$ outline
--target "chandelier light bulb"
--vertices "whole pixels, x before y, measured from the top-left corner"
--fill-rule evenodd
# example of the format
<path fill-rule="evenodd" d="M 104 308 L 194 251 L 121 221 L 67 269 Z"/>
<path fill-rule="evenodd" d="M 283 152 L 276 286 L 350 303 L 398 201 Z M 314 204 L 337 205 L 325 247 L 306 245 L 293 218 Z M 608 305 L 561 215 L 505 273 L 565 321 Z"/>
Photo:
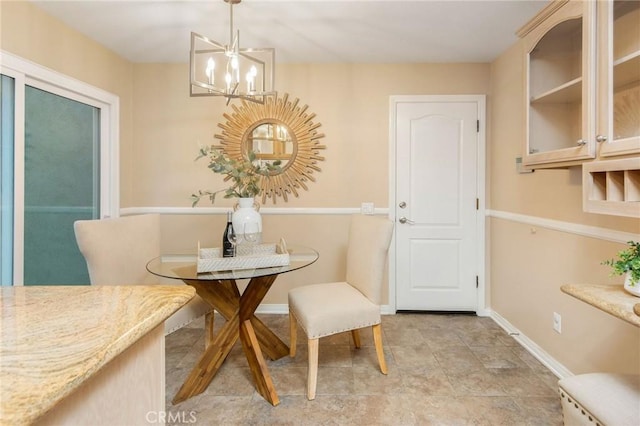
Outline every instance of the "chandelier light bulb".
<path fill-rule="evenodd" d="M 215 81 L 214 73 L 215 67 L 215 62 L 213 58 L 209 58 L 207 64 L 206 73 L 210 85 L 213 85 Z"/>
<path fill-rule="evenodd" d="M 232 78 L 230 73 L 227 72 L 225 76 L 226 85 L 227 91 L 228 93 L 230 90 L 231 82 Z"/>
<path fill-rule="evenodd" d="M 235 82 L 237 83 L 241 82 L 239 77 L 240 73 L 239 66 L 239 61 L 237 55 L 233 55 L 231 59 L 231 67 L 234 71 L 233 73 L 235 78 Z"/>
<path fill-rule="evenodd" d="M 254 84 L 254 79 L 255 77 L 251 71 L 250 71 L 246 74 L 247 90 L 248 92 L 252 92 L 255 91 Z"/>

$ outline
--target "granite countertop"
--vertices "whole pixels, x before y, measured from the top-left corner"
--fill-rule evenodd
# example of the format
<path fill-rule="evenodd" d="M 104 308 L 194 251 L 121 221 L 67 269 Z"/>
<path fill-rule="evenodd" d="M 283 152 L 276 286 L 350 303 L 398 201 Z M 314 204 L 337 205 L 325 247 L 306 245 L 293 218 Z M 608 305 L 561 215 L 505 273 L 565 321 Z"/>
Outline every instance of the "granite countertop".
<path fill-rule="evenodd" d="M 0 425 L 30 424 L 64 398 L 118 355 L 165 320 L 194 296 L 194 289 L 188 286 L 137 285 L 133 286 L 48 286 L 4 287 L 0 289 Z"/>
<path fill-rule="evenodd" d="M 584 284 L 570 284 L 561 286 L 562 291 L 599 309 L 638 327 L 640 327 L 640 298 L 632 295 L 625 291 L 622 285 L 606 285 Z"/>

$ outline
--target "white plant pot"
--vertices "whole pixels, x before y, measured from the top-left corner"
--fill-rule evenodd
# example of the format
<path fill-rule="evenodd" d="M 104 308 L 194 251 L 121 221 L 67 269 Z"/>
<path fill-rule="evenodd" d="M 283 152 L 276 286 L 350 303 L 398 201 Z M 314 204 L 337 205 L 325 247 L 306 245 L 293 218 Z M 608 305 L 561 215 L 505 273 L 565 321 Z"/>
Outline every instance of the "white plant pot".
<path fill-rule="evenodd" d="M 259 204 L 254 201 L 254 198 L 239 198 L 232 215 L 232 225 L 235 233 L 241 236 L 240 239 L 242 242 L 253 243 L 262 243 L 262 223 L 261 216 L 259 212 Z"/>
<path fill-rule="evenodd" d="M 631 294 L 635 296 L 640 297 L 640 282 L 636 282 L 634 283 L 632 282 L 631 273 L 627 272 L 626 277 L 625 275 L 624 289 Z"/>

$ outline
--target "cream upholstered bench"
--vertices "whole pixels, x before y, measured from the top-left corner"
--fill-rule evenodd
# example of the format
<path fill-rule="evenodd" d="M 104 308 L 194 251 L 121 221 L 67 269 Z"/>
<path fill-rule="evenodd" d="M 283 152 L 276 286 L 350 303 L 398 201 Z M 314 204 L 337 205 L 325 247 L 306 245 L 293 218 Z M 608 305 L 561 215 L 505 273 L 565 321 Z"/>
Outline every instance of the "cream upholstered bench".
<path fill-rule="evenodd" d="M 576 425 L 623 426 L 640 426 L 640 375 L 630 375 L 606 373 L 591 373 L 578 375 L 562 379 L 558 382 L 565 425 L 570 426 Z"/>

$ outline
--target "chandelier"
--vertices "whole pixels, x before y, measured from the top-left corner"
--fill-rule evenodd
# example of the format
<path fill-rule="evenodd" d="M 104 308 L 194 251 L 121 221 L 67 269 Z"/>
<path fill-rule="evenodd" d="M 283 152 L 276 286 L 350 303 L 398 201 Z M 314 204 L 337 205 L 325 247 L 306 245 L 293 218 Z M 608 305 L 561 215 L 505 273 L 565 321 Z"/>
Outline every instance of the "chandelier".
<path fill-rule="evenodd" d="M 274 48 L 239 48 L 239 30 L 234 33 L 233 24 L 233 5 L 241 2 L 241 0 L 223 0 L 229 4 L 230 16 L 230 31 L 229 44 L 224 45 L 194 32 L 191 33 L 190 64 L 190 96 L 222 96 L 227 98 L 227 105 L 234 97 L 263 104 L 267 96 L 275 95 L 273 90 L 275 53 Z"/>

